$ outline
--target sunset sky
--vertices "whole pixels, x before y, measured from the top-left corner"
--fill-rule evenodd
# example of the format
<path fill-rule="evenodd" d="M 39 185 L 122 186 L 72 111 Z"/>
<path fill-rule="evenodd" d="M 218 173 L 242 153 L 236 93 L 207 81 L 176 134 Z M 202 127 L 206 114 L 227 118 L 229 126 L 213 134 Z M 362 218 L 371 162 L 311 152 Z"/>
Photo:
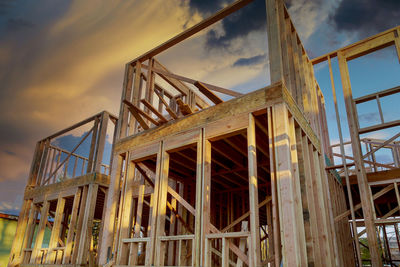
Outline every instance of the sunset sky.
<path fill-rule="evenodd" d="M 217 11 L 231 1 L 219 0 L 126 0 L 122 1 L 74 0 L 0 0 L 0 211 L 14 211 L 19 209 L 32 158 L 35 142 L 63 128 L 103 110 L 118 115 L 125 63 L 133 59 Z M 210 28 L 161 54 L 157 58 L 175 73 L 245 93 L 269 84 L 267 53 L 265 0 L 255 0 L 252 4 Z M 400 24 L 400 0 L 291 0 L 286 2 L 292 18 L 310 59 Z M 385 80 L 384 88 L 376 88 L 372 77 L 369 83 L 364 81 L 366 71 L 373 71 L 361 61 L 353 63 L 367 68 L 358 72 L 360 88 L 386 89 L 400 84 L 399 65 L 393 49 L 389 48 L 371 59 L 371 68 L 379 69 L 377 80 Z M 316 73 L 322 88 L 330 85 L 323 66 L 317 66 Z M 333 134 L 332 139 L 338 138 Z"/>

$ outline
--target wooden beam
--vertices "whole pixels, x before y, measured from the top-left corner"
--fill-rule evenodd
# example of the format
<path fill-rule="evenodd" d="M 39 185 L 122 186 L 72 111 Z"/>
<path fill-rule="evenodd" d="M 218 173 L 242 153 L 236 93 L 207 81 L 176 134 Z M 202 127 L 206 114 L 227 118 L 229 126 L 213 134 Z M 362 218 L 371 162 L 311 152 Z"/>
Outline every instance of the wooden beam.
<path fill-rule="evenodd" d="M 162 121 L 164 122 L 168 122 L 168 120 L 156 109 L 145 99 L 142 99 L 141 102 L 151 111 Z"/>
<path fill-rule="evenodd" d="M 258 191 L 257 168 L 256 146 L 255 121 L 254 115 L 250 113 L 249 116 L 249 124 L 247 130 L 248 161 L 248 168 L 249 190 L 249 197 L 250 219 L 250 237 L 249 256 L 249 260 L 250 266 L 260 266 L 261 262 L 261 257 L 259 225 Z"/>
<path fill-rule="evenodd" d="M 160 93 L 156 91 L 155 92 L 156 94 L 164 105 L 166 110 L 172 118 L 177 119 L 178 119 L 178 117 L 174 111 L 170 108 L 168 104 L 164 99 L 162 95 L 160 95 Z"/>
<path fill-rule="evenodd" d="M 176 101 L 182 114 L 185 115 L 189 115 L 193 113 L 193 112 L 190 107 L 189 105 L 184 103 L 181 98 L 177 98 Z"/>
<path fill-rule="evenodd" d="M 81 231 L 79 249 L 76 262 L 78 264 L 86 264 L 89 256 L 90 251 L 90 244 L 92 237 L 92 230 L 97 197 L 98 190 L 99 184 L 90 184 L 88 190 L 86 205 L 85 204 L 83 218 L 82 229 Z"/>
<path fill-rule="evenodd" d="M 149 115 L 136 106 L 134 105 L 130 102 L 126 100 L 123 100 L 123 103 L 127 105 L 129 110 L 135 117 L 144 129 L 149 127 L 144 121 L 141 117 L 142 116 L 146 119 L 150 121 L 152 123 L 157 126 L 160 125 L 160 124 Z"/>
<path fill-rule="evenodd" d="M 48 264 L 52 264 L 56 263 L 54 262 L 56 258 L 56 254 L 54 250 L 58 245 L 58 240 L 60 237 L 60 233 L 62 220 L 64 212 L 65 202 L 65 198 L 59 197 L 57 203 L 56 212 L 54 220 L 53 226 L 49 243 L 49 248 L 46 259 L 46 263 Z"/>
<path fill-rule="evenodd" d="M 400 168 L 396 168 L 396 169 L 387 170 L 374 172 L 368 173 L 367 174 L 368 183 L 371 184 L 375 183 L 376 184 L 388 182 L 395 179 L 400 179 Z M 349 177 L 350 183 L 351 185 L 356 184 L 357 184 L 357 176 L 355 175 L 350 175 Z"/>
<path fill-rule="evenodd" d="M 67 236 L 65 249 L 64 251 L 63 264 L 69 264 L 70 262 L 71 255 L 73 242 L 75 234 L 76 227 L 78 216 L 78 212 L 80 201 L 82 190 L 81 186 L 77 191 L 74 197 L 71 216 L 68 232 Z M 76 239 L 78 237 L 75 237 L 75 241 Z"/>
<path fill-rule="evenodd" d="M 153 49 L 142 55 L 129 63 L 132 63 L 138 61 L 143 62 L 148 59 L 155 56 L 160 53 L 173 46 L 188 38 L 202 30 L 219 21 L 230 14 L 240 9 L 251 2 L 253 0 L 239 0 L 230 5 L 227 6 L 218 12 L 208 18 L 193 26 L 169 40 Z"/>
<path fill-rule="evenodd" d="M 211 100 L 214 104 L 218 104 L 223 102 L 223 100 L 216 95 L 211 91 L 202 83 L 197 81 L 194 84 L 199 90 L 202 93 Z"/>
<path fill-rule="evenodd" d="M 41 210 L 40 215 L 41 218 L 39 223 L 34 246 L 32 252 L 30 262 L 30 264 L 34 264 L 38 263 L 40 250 L 41 249 L 45 230 L 48 218 L 48 214 L 50 206 L 50 202 L 49 201 L 45 201 Z"/>

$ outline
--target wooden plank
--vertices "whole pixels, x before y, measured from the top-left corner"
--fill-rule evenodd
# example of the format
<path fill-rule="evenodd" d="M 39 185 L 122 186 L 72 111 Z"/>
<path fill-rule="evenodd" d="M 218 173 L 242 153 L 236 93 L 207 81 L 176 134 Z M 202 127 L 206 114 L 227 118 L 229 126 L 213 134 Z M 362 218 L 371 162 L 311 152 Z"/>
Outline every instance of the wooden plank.
<path fill-rule="evenodd" d="M 76 226 L 78 217 L 78 211 L 82 192 L 82 188 L 80 187 L 75 194 L 73 203 L 71 217 L 68 230 L 65 249 L 64 251 L 63 264 L 69 264 L 70 262 L 71 254 L 75 231 Z"/>
<path fill-rule="evenodd" d="M 155 70 L 155 73 L 157 68 L 157 72 L 160 76 L 162 78 L 173 87 L 177 90 L 183 95 L 188 97 L 188 105 L 189 103 L 191 108 L 194 108 L 195 104 L 196 104 L 202 108 L 205 108 L 209 106 L 209 104 L 196 94 L 186 85 L 179 80 L 183 78 L 182 76 L 178 76 L 174 74 L 173 74 L 164 66 L 159 62 L 155 59 L 155 65 L 154 72 Z"/>
<path fill-rule="evenodd" d="M 355 104 L 359 104 L 367 102 L 373 100 L 375 100 L 377 96 L 382 97 L 384 97 L 399 93 L 400 93 L 400 86 L 397 86 L 392 88 L 384 90 L 374 93 L 370 94 L 357 98 L 354 99 Z"/>
<path fill-rule="evenodd" d="M 194 84 L 199 90 L 202 93 L 211 100 L 214 104 L 218 104 L 224 102 L 224 101 L 211 91 L 202 83 L 197 81 Z"/>
<path fill-rule="evenodd" d="M 141 117 L 142 116 L 146 119 L 150 121 L 152 123 L 157 126 L 160 124 L 149 115 L 143 111 L 139 108 L 133 105 L 133 104 L 126 100 L 124 100 L 123 103 L 127 105 L 130 112 L 131 112 L 132 116 L 133 114 L 140 124 L 145 130 L 148 129 L 148 125 L 147 124 Z"/>
<path fill-rule="evenodd" d="M 349 60 L 354 59 L 373 52 L 391 45 L 394 44 L 394 31 L 385 34 L 377 37 L 373 39 L 364 41 L 364 42 L 352 47 L 345 50 L 344 52 L 346 56 L 346 59 Z"/>
<path fill-rule="evenodd" d="M 45 230 L 48 218 L 48 214 L 50 206 L 50 202 L 48 201 L 44 201 L 43 206 L 40 213 L 40 218 L 41 218 L 39 223 L 34 246 L 32 252 L 30 262 L 30 264 L 34 264 L 38 263 L 40 250 L 41 249 Z"/>
<path fill-rule="evenodd" d="M 342 53 L 338 53 L 339 66 L 342 82 L 343 91 L 344 95 L 350 134 L 352 143 L 352 149 L 354 157 L 354 160 L 362 205 L 364 218 L 366 222 L 365 224 L 367 231 L 367 236 L 371 257 L 371 264 L 378 267 L 382 266 L 382 260 L 381 260 L 378 248 L 376 230 L 373 215 L 373 207 L 370 198 L 370 190 L 369 188 L 366 174 L 362 160 L 362 154 L 359 137 L 357 117 L 352 98 L 351 86 L 346 59 Z"/>
<path fill-rule="evenodd" d="M 90 134 L 94 132 L 94 125 L 82 138 L 78 144 L 70 151 L 65 159 L 60 163 L 57 162 L 58 166 L 56 168 L 43 183 L 44 184 L 45 184 L 49 181 L 52 176 L 56 176 L 55 175 L 60 167 L 68 160 L 71 156 L 79 147 L 86 139 Z M 60 156 L 58 160 L 59 162 L 60 158 Z"/>
<path fill-rule="evenodd" d="M 176 85 L 176 80 L 186 82 L 191 84 L 196 85 L 196 83 L 200 83 L 202 84 L 210 90 L 218 92 L 235 97 L 242 96 L 243 94 L 224 88 L 206 83 L 205 82 L 197 81 L 193 79 L 176 74 L 167 71 L 163 68 L 165 70 L 157 69 L 153 69 L 153 71 L 161 75 L 164 79 L 168 81 L 167 77 L 168 78 L 173 78 L 168 82 L 174 87 L 178 87 L 177 90 L 186 95 L 187 94 L 192 90 L 186 86 L 189 91 L 187 93 L 186 90 L 182 90 L 181 85 Z M 200 100 L 200 103 L 197 103 L 201 108 L 205 108 L 209 106 L 204 100 Z M 195 97 L 197 101 L 199 101 L 200 97 L 196 95 Z M 144 65 L 141 66 L 144 68 L 148 68 L 148 66 Z"/>
<path fill-rule="evenodd" d="M 161 170 L 162 154 L 164 152 L 163 148 L 163 144 L 161 141 L 159 144 L 159 150 L 157 154 L 157 158 L 156 169 L 154 192 L 151 198 L 151 211 L 149 214 L 149 224 L 148 222 L 150 232 L 148 234 L 150 240 L 147 244 L 146 254 L 145 265 L 149 266 L 149 265 L 153 264 L 156 245 L 156 239 L 157 235 L 156 231 L 157 227 L 157 217 L 158 211 L 157 209 L 159 205 L 158 203 L 159 198 Z"/>
<path fill-rule="evenodd" d="M 80 239 L 79 249 L 76 262 L 78 264 L 85 264 L 87 263 L 90 250 L 89 248 L 92 237 L 92 231 L 94 215 L 96 204 L 98 190 L 99 184 L 90 184 L 88 189 L 87 200 L 85 204 L 83 221 L 82 224 L 82 228 L 81 232 Z"/>
<path fill-rule="evenodd" d="M 392 28 L 385 31 L 356 42 L 349 45 L 330 52 L 326 54 L 313 59 L 312 60 L 312 64 L 314 65 L 325 61 L 328 60 L 328 57 L 332 58 L 337 56 L 338 52 L 343 52 L 354 47 L 356 47 L 365 43 L 369 41 L 391 33 L 399 29 L 398 25 L 397 27 Z"/>
<path fill-rule="evenodd" d="M 107 135 L 107 131 L 109 118 L 109 114 L 105 112 L 104 111 L 101 118 L 99 132 L 98 137 L 97 146 L 94 159 L 94 172 L 96 172 L 100 173 L 102 164 L 103 157 L 105 146 Z"/>
<path fill-rule="evenodd" d="M 168 121 L 162 114 L 149 103 L 146 99 L 142 99 L 141 102 L 151 111 L 158 117 L 161 121 L 166 122 Z"/>
<path fill-rule="evenodd" d="M 241 222 L 245 219 L 250 215 L 250 211 L 248 211 L 236 219 L 227 226 L 222 229 L 221 232 L 223 233 L 230 229 Z M 263 207 L 263 206 L 268 204 L 272 199 L 271 195 L 270 197 L 269 195 L 267 198 L 258 204 L 258 207 L 259 209 Z"/>
<path fill-rule="evenodd" d="M 365 127 L 358 130 L 359 134 L 363 134 L 375 131 L 377 131 L 393 127 L 399 126 L 400 124 L 400 120 L 396 120 L 394 121 L 388 122 L 375 125 L 367 127 Z"/>
<path fill-rule="evenodd" d="M 132 103 L 135 105 L 139 105 L 140 97 L 141 99 L 142 79 L 142 75 L 141 64 L 138 60 L 135 65 L 135 74 L 133 84 L 133 88 Z M 129 135 L 136 133 L 137 123 L 131 116 L 129 124 Z M 129 122 L 125 121 L 126 125 Z"/>
<path fill-rule="evenodd" d="M 368 173 L 367 174 L 368 183 L 371 185 L 374 184 L 381 184 L 388 183 L 395 179 L 400 178 L 400 168 L 396 168 L 396 169 L 387 170 Z M 350 175 L 349 177 L 349 181 L 351 185 L 353 184 L 357 184 L 357 175 Z"/>
<path fill-rule="evenodd" d="M 277 187 L 276 161 L 276 157 L 274 149 L 275 149 L 274 126 L 274 112 L 272 107 L 267 109 L 268 131 L 268 141 L 269 145 L 270 165 L 271 186 L 272 208 L 272 217 L 274 233 L 273 232 L 274 257 L 274 263 L 275 267 L 279 267 L 281 262 L 281 245 L 279 215 L 279 205 Z"/>
<path fill-rule="evenodd" d="M 296 148 L 298 152 L 298 158 L 299 176 L 300 184 L 302 195 L 302 201 L 304 217 L 304 222 L 306 242 L 308 264 L 318 266 L 322 265 L 321 260 L 320 250 L 318 244 L 319 240 L 314 198 L 312 191 L 311 171 L 308 148 L 308 143 L 307 136 L 303 136 L 301 129 L 297 128 L 296 131 Z"/>
<path fill-rule="evenodd" d="M 31 208 L 29 212 L 29 216 L 25 233 L 25 236 L 23 240 L 22 247 L 21 245 L 22 250 L 29 249 L 31 249 L 33 239 L 35 230 L 37 223 L 37 218 L 39 210 L 36 204 L 32 203 Z M 29 261 L 29 257 L 23 251 L 22 255 L 22 259 L 23 263 L 28 263 Z"/>
<path fill-rule="evenodd" d="M 170 155 L 163 149 L 161 154 L 160 171 L 160 181 L 159 198 L 157 208 L 158 209 L 157 216 L 156 238 L 155 242 L 156 248 L 155 256 L 155 260 L 154 262 L 156 266 L 162 266 L 164 263 L 165 247 L 165 243 L 159 241 L 157 237 L 166 235 L 165 234 L 166 207 L 167 197 L 167 192 L 169 191 L 168 180 L 169 165 Z"/>
<path fill-rule="evenodd" d="M 211 156 L 212 150 L 212 146 L 211 142 L 206 139 L 204 133 L 203 134 L 201 140 L 203 149 L 202 162 L 202 204 L 201 209 L 202 213 L 201 220 L 202 220 L 201 235 L 202 249 L 205 253 L 202 253 L 202 259 L 201 261 L 203 265 L 208 263 L 211 257 L 211 253 L 207 249 L 207 244 L 211 246 L 211 244 L 207 240 L 205 236 L 211 232 L 209 226 L 211 223 L 210 213 L 211 211 L 211 179 L 212 175 L 211 173 L 212 169 L 211 168 L 212 160 Z M 206 254 L 209 253 L 210 255 Z"/>
<path fill-rule="evenodd" d="M 119 118 L 117 125 L 116 133 L 117 135 L 117 139 L 126 137 L 127 133 L 128 117 L 128 111 L 126 106 L 124 105 L 123 100 L 127 100 L 130 101 L 132 92 L 133 74 L 134 69 L 132 65 L 130 64 L 126 64 L 125 69 L 124 81 L 123 86 L 123 90 L 121 98 L 121 102 Z"/>
<path fill-rule="evenodd" d="M 155 91 L 156 94 L 164 105 L 166 110 L 172 118 L 177 119 L 178 117 L 174 111 L 170 108 L 168 104 L 164 99 L 163 97 L 159 92 Z"/>
<path fill-rule="evenodd" d="M 189 115 L 193 113 L 193 112 L 188 104 L 184 103 L 181 98 L 177 98 L 176 101 L 176 102 L 178 105 L 181 112 L 184 116 L 187 115 Z"/>
<path fill-rule="evenodd" d="M 55 263 L 56 255 L 56 251 L 53 250 L 57 247 L 58 247 L 58 240 L 60 237 L 61 225 L 64 212 L 65 202 L 65 198 L 59 197 L 57 203 L 56 212 L 50 239 L 49 242 L 49 248 L 46 259 L 46 263 L 51 264 Z"/>
<path fill-rule="evenodd" d="M 258 195 L 257 166 L 256 147 L 255 119 L 253 114 L 249 113 L 249 124 L 247 130 L 247 137 L 248 159 L 249 198 L 250 218 L 250 237 L 249 260 L 250 266 L 254 265 L 258 267 L 261 263 L 261 257 L 259 225 L 259 218 Z"/>
<path fill-rule="evenodd" d="M 287 134 L 289 132 L 288 128 L 289 124 L 288 119 L 288 112 L 285 105 L 283 103 L 273 106 L 274 126 L 274 150 L 276 162 L 275 165 L 277 178 L 278 200 L 280 209 L 279 210 L 279 215 L 281 224 L 282 238 L 282 246 L 283 266 L 300 266 L 301 258 L 298 238 L 296 233 L 295 218 L 295 212 L 293 190 L 293 176 L 290 158 L 290 145 L 289 138 Z"/>
<path fill-rule="evenodd" d="M 379 191 L 375 193 L 372 197 L 372 200 L 374 200 L 380 197 L 393 189 L 393 184 L 389 184 L 389 185 L 385 187 Z M 335 221 L 338 221 L 347 217 L 350 215 L 350 210 L 348 210 L 340 214 L 335 217 Z M 356 211 L 361 208 L 362 208 L 362 204 L 360 203 L 354 206 L 354 211 Z"/>
<path fill-rule="evenodd" d="M 94 165 L 94 161 L 96 145 L 97 141 L 97 133 L 99 129 L 99 125 L 100 119 L 99 117 L 96 117 L 94 121 L 94 124 L 92 130 L 92 134 L 90 142 L 90 147 L 89 151 L 88 162 L 86 170 L 86 173 L 91 173 L 93 169 Z"/>
<path fill-rule="evenodd" d="M 307 255 L 305 234 L 304 225 L 303 211 L 302 207 L 301 190 L 299 169 L 297 149 L 297 143 L 295 133 L 295 125 L 294 118 L 290 116 L 289 121 L 288 131 L 290 145 L 292 166 L 293 175 L 294 179 L 293 184 L 293 192 L 296 218 L 296 226 L 297 230 L 296 232 L 298 236 L 299 244 L 299 248 L 301 255 L 301 266 L 307 266 Z"/>
<path fill-rule="evenodd" d="M 195 201 L 196 213 L 194 214 L 195 218 L 195 236 L 192 245 L 193 252 L 192 253 L 192 266 L 202 266 L 202 261 L 201 256 L 203 252 L 202 241 L 202 221 L 203 193 L 203 177 L 204 179 L 203 171 L 204 155 L 203 157 L 204 145 L 203 138 L 205 138 L 204 129 L 198 130 L 197 150 L 196 167 L 196 182 Z"/>
<path fill-rule="evenodd" d="M 23 233 L 24 235 L 27 225 L 28 219 L 30 208 L 31 210 L 32 201 L 31 199 L 28 199 L 24 200 L 20 211 L 18 219 L 16 232 L 12 245 L 10 253 L 9 260 L 10 265 L 20 263 L 20 256 L 22 249 L 21 244 L 24 238 Z"/>
<path fill-rule="evenodd" d="M 180 195 L 173 189 L 169 186 L 168 187 L 168 193 L 170 193 L 173 198 L 174 198 L 183 206 L 192 214 L 195 216 L 196 216 L 196 212 L 195 208 L 194 208 Z"/>
<path fill-rule="evenodd" d="M 281 54 L 282 54 L 281 41 L 279 37 L 281 29 L 279 24 L 278 1 L 274 0 L 266 0 L 267 24 L 268 45 L 268 49 L 269 53 L 268 53 L 270 65 L 270 71 L 271 83 L 273 83 L 281 81 L 283 76 L 283 68 Z"/>
<path fill-rule="evenodd" d="M 132 216 L 131 211 L 132 213 L 133 195 L 133 184 L 134 180 L 135 164 L 131 162 L 126 162 L 125 179 L 125 187 L 123 193 L 123 200 L 121 208 L 120 206 L 121 212 L 119 230 L 119 241 L 116 260 L 116 264 L 123 265 L 128 264 L 129 252 L 128 254 L 129 249 L 128 245 L 123 243 L 122 239 L 130 238 L 131 228 L 132 230 L 131 220 Z"/>
<path fill-rule="evenodd" d="M 186 39 L 190 37 L 200 31 L 206 28 L 222 19 L 232 13 L 233 13 L 251 2 L 251 0 L 239 0 L 227 6 L 221 10 L 210 17 L 191 27 L 171 39 L 151 50 L 131 62 L 135 62 L 138 60 L 142 62 L 152 57 L 153 57 L 169 48 Z"/>

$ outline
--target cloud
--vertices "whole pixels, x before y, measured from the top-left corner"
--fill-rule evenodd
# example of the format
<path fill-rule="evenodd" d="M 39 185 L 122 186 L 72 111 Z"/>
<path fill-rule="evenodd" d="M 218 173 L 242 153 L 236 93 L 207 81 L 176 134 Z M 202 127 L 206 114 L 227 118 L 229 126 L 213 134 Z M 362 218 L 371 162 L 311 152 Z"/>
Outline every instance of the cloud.
<path fill-rule="evenodd" d="M 192 12 L 198 12 L 204 15 L 209 15 L 217 11 L 221 8 L 221 6 L 227 1 L 219 0 L 189 0 L 188 3 L 189 6 L 192 10 Z"/>
<path fill-rule="evenodd" d="M 256 0 L 238 11 L 226 17 L 221 21 L 220 28 L 215 29 L 215 28 L 208 30 L 206 37 L 206 49 L 222 49 L 226 50 L 230 48 L 233 41 L 237 39 L 247 37 L 251 32 L 266 29 L 266 9 L 264 0 Z M 227 1 L 219 0 L 214 1 L 210 0 L 203 1 L 199 0 L 189 0 L 188 4 L 191 11 L 200 13 L 204 17 L 211 15 L 224 7 L 227 3 Z"/>
<path fill-rule="evenodd" d="M 236 67 L 248 66 L 252 66 L 260 64 L 266 62 L 266 54 L 262 54 L 256 56 L 245 58 L 240 58 L 234 62 L 233 66 Z"/>
<path fill-rule="evenodd" d="M 380 118 L 378 113 L 370 112 L 371 113 L 366 113 L 358 115 L 358 118 L 360 122 L 367 123 L 372 124 L 370 123 L 375 123 L 380 122 Z"/>
<path fill-rule="evenodd" d="M 210 30 L 207 34 L 207 40 L 206 45 L 208 49 L 219 48 L 228 49 L 231 45 L 232 42 L 240 38 L 248 37 L 249 33 L 256 31 L 266 31 L 267 22 L 266 17 L 266 12 L 265 1 L 261 0 L 256 0 L 253 2 L 222 20 L 222 33 L 221 33 L 214 29 Z"/>
<path fill-rule="evenodd" d="M 357 32 L 362 38 L 385 30 L 398 25 L 400 18 L 400 1 L 396 0 L 342 0 L 336 10 L 330 17 L 331 21 L 339 31 L 352 32 Z"/>
<path fill-rule="evenodd" d="M 11 18 L 7 20 L 7 24 L 6 26 L 9 31 L 17 31 L 34 27 L 34 24 L 31 22 L 27 20 L 20 18 Z"/>
<path fill-rule="evenodd" d="M 7 13 L 12 6 L 13 0 L 0 0 L 0 15 L 3 15 L 7 14 Z"/>

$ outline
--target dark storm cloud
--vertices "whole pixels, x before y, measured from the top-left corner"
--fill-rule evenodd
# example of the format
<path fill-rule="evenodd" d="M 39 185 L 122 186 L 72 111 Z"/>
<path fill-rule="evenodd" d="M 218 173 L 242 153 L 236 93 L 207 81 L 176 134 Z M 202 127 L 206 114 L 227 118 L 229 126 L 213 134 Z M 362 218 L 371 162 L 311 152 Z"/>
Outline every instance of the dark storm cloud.
<path fill-rule="evenodd" d="M 256 56 L 245 58 L 240 58 L 234 62 L 233 66 L 237 67 L 246 66 L 252 66 L 260 64 L 266 61 L 266 54 L 262 54 Z"/>
<path fill-rule="evenodd" d="M 192 11 L 196 11 L 204 15 L 208 15 L 211 13 L 215 12 L 221 8 L 222 6 L 226 1 L 218 0 L 188 0 L 189 6 L 192 10 Z"/>
<path fill-rule="evenodd" d="M 256 0 L 238 11 L 230 15 L 222 20 L 222 25 L 223 33 L 221 34 L 214 30 L 210 30 L 207 34 L 206 46 L 210 49 L 217 48 L 228 48 L 235 39 L 247 37 L 250 32 L 266 29 L 266 15 L 265 0 Z M 200 13 L 204 16 L 207 16 L 221 9 L 226 1 L 216 1 L 208 0 L 204 1 L 200 0 L 190 0 L 189 5 L 192 10 Z"/>
<path fill-rule="evenodd" d="M 342 0 L 334 13 L 330 17 L 330 19 L 339 31 L 358 32 L 361 36 L 365 36 L 377 33 L 398 25 L 400 21 L 400 0 Z"/>
<path fill-rule="evenodd" d="M 4 15 L 7 14 L 8 10 L 12 7 L 12 4 L 13 0 L 0 0 L 0 15 Z"/>
<path fill-rule="evenodd" d="M 35 25 L 31 22 L 21 18 L 11 18 L 7 20 L 7 22 L 6 26 L 8 30 L 13 31 L 17 31 L 28 28 L 33 28 L 34 26 Z"/>

